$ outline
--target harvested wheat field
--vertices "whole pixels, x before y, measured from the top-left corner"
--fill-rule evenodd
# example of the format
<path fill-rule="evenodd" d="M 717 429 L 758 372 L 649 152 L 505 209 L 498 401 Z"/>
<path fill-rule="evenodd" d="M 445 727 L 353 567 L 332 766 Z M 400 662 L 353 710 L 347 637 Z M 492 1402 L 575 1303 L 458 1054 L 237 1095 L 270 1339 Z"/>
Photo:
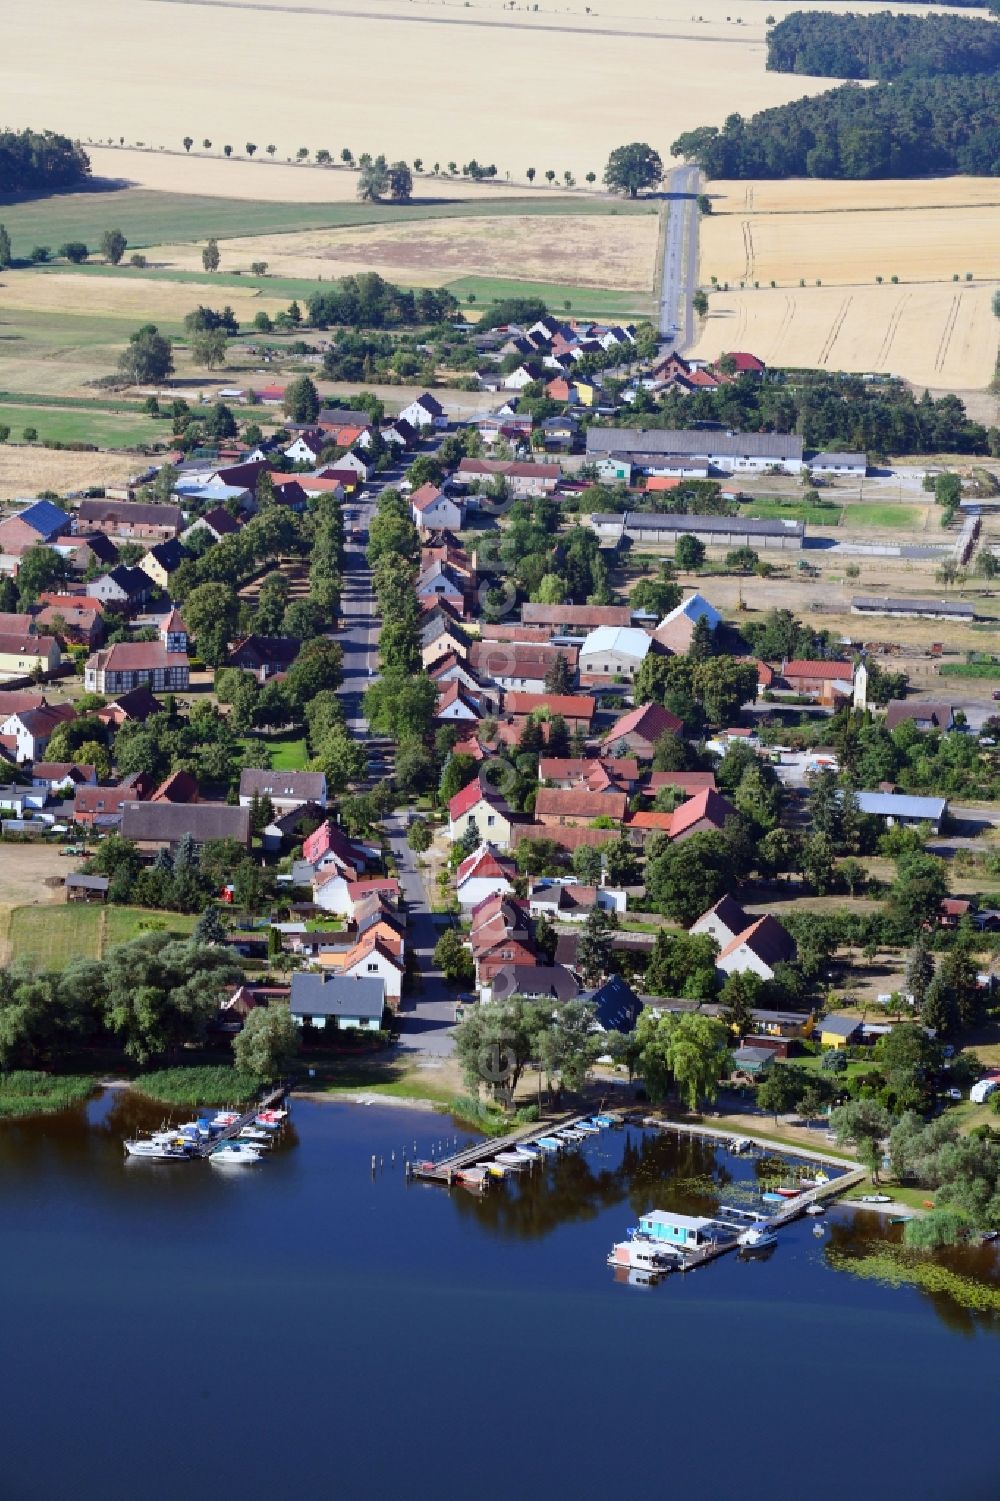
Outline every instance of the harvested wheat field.
<path fill-rule="evenodd" d="M 33 496 L 44 490 L 52 490 L 61 493 L 90 486 L 122 484 L 136 470 L 140 463 L 134 455 L 107 453 L 76 452 L 0 444 L 0 501 Z"/>
<path fill-rule="evenodd" d="M 410 284 L 438 285 L 457 277 L 471 275 L 650 292 L 654 282 L 659 218 L 652 213 L 617 217 L 562 216 L 555 225 L 547 219 L 529 216 L 438 220 L 236 238 L 219 243 L 227 270 L 249 270 L 253 261 L 266 260 L 270 275 L 304 278 L 328 278 L 369 271 Z M 199 247 L 189 245 L 152 247 L 149 260 L 172 269 L 199 270 L 201 265 Z"/>
<path fill-rule="evenodd" d="M 203 289 L 184 282 L 82 274 L 63 271 L 4 271 L 0 300 L 0 309 L 5 311 L 28 310 L 45 313 L 72 314 L 84 311 L 91 317 L 134 319 L 140 321 L 161 320 L 179 323 L 204 294 Z M 287 304 L 287 299 L 226 286 L 224 299 L 242 321 L 252 320 L 257 311 L 275 312 Z"/>
<path fill-rule="evenodd" d="M 901 282 L 951 280 L 955 274 L 995 279 L 1000 273 L 1000 185 L 993 185 L 994 202 L 974 205 L 845 210 L 842 206 L 825 211 L 754 210 L 710 215 L 701 222 L 701 276 L 732 284 L 776 281 L 782 285 L 820 280 L 825 284 L 871 284 L 880 275 L 887 281 L 895 274 Z"/>
<path fill-rule="evenodd" d="M 699 21 L 684 0 L 667 0 L 587 15 L 585 6 L 504 12 L 499 1 L 429 6 L 406 0 L 352 0 L 351 6 L 258 3 L 104 0 L 88 9 L 84 26 L 76 0 L 40 0 L 5 11 L 0 80 L 7 120 L 38 122 L 80 138 L 179 149 L 184 134 L 244 153 L 246 141 L 275 146 L 279 160 L 324 147 L 338 158 L 342 147 L 441 164 L 477 158 L 522 183 L 526 170 L 600 174 L 610 149 L 624 140 L 648 139 L 665 157 L 680 130 L 721 121 L 736 107 L 746 114 L 827 88 L 826 80 L 765 72 L 765 15 L 781 9 L 722 0 L 703 0 Z M 314 198 L 318 175 L 309 171 L 306 193 Z M 226 60 L 206 74 L 205 58 Z M 262 72 L 262 58 L 277 61 Z"/>
<path fill-rule="evenodd" d="M 908 286 L 817 287 L 720 292 L 711 295 L 708 315 L 690 353 L 699 358 L 715 358 L 729 349 L 751 350 L 769 365 L 809 367 L 837 371 L 895 373 L 917 384 L 948 390 L 986 387 L 993 376 L 997 352 L 997 323 L 990 306 L 994 288 L 987 284 L 916 283 Z"/>
<path fill-rule="evenodd" d="M 217 148 L 206 154 L 199 141 L 188 155 L 179 142 L 170 141 L 168 148 L 160 151 L 94 145 L 85 141 L 94 177 L 159 192 L 193 194 L 280 203 L 356 202 L 358 173 L 342 165 L 320 167 L 311 160 L 300 164 L 264 154 L 226 159 Z M 425 176 L 415 175 L 413 201 L 449 199 L 501 200 L 514 192 L 506 183 L 477 183 L 467 179 L 429 176 L 430 163 L 426 163 Z M 542 198 L 552 191 L 547 187 L 534 189 Z M 516 188 L 518 196 L 525 194 L 525 183 Z"/>
<path fill-rule="evenodd" d="M 963 208 L 987 205 L 1000 206 L 1000 178 L 953 176 L 936 178 L 861 180 L 800 179 L 776 180 L 714 180 L 705 185 L 716 215 L 825 213 L 928 208 Z"/>

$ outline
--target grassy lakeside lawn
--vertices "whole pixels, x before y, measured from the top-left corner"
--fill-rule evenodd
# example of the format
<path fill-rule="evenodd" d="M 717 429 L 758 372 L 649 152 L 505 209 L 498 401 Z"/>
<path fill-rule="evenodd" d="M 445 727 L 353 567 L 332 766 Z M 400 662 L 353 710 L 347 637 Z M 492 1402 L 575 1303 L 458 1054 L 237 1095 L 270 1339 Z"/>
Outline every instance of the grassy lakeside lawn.
<path fill-rule="evenodd" d="M 816 526 L 839 526 L 844 510 L 843 506 L 831 504 L 819 506 L 801 502 L 765 499 L 740 503 L 739 514 L 748 518 L 765 519 L 800 520 Z"/>
<path fill-rule="evenodd" d="M 447 199 L 447 183 L 434 184 L 441 196 L 408 204 L 322 203 L 287 204 L 189 194 L 162 193 L 146 189 L 127 189 L 65 194 L 27 201 L 0 203 L 0 218 L 10 233 L 15 257 L 26 259 L 34 245 L 47 244 L 54 249 L 69 240 L 83 240 L 93 251 L 106 228 L 120 228 L 133 249 L 155 244 L 280 233 L 286 231 L 344 227 L 374 223 L 445 218 L 630 214 L 657 212 L 647 203 L 630 203 L 592 197 L 533 194 L 522 198 L 497 195 L 497 199 Z"/>
<path fill-rule="evenodd" d="M 311 1093 L 337 1095 L 371 1094 L 403 1099 L 416 1099 L 443 1106 L 450 1104 L 455 1097 L 455 1090 L 430 1082 L 422 1071 L 378 1057 L 329 1061 L 309 1060 L 316 1066 L 317 1078 L 313 1081 L 302 1080 L 302 1086 Z"/>
<path fill-rule="evenodd" d="M 53 1076 L 36 1071 L 14 1071 L 0 1074 L 0 1120 L 18 1118 L 56 1112 L 81 1103 L 89 1097 L 96 1087 L 96 1079 L 88 1075 Z"/>
<path fill-rule="evenodd" d="M 2 404 L 0 408 L 0 424 L 9 426 L 13 439 L 19 439 L 26 428 L 34 428 L 43 447 L 55 443 L 88 443 L 104 448 L 127 448 L 170 439 L 170 425 L 139 413 L 123 412 L 117 414 L 89 409 L 67 408 L 45 405 Z"/>
<path fill-rule="evenodd" d="M 16 908 L 10 913 L 8 935 L 10 960 L 25 959 L 41 969 L 63 969 L 76 958 L 100 958 L 111 948 L 149 930 L 164 930 L 185 937 L 191 932 L 197 920 L 194 916 L 127 907 L 80 904 L 39 905 Z"/>
<path fill-rule="evenodd" d="M 621 318 L 650 316 L 653 298 L 634 291 L 613 291 L 595 287 L 562 285 L 497 278 L 466 276 L 443 283 L 468 311 L 486 307 L 494 300 L 517 297 L 536 297 L 542 299 L 556 315 L 566 311 L 576 316 Z"/>

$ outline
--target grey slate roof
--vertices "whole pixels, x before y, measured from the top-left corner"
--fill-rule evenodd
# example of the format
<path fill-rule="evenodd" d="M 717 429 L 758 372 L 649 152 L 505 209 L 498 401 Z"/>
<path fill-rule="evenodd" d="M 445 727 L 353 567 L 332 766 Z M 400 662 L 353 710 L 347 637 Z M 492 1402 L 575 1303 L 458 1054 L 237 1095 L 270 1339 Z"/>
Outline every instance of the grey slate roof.
<path fill-rule="evenodd" d="M 590 426 L 587 432 L 587 454 L 624 454 L 674 455 L 688 457 L 750 457 L 780 461 L 788 459 L 801 460 L 804 442 L 800 436 L 771 433 L 732 433 L 705 429 L 685 430 L 598 427 Z"/>
<path fill-rule="evenodd" d="M 862 1027 L 860 1018 L 849 1017 L 838 1015 L 829 1015 L 819 1025 L 820 1034 L 826 1033 L 847 1038 L 851 1036 Z"/>
<path fill-rule="evenodd" d="M 896 793 L 860 791 L 855 794 L 861 813 L 868 815 L 901 817 L 936 822 L 942 818 L 947 806 L 947 799 L 939 797 L 927 797 Z"/>
<path fill-rule="evenodd" d="M 239 797 L 266 796 L 283 799 L 294 797 L 301 802 L 326 803 L 326 780 L 324 774 L 299 770 L 289 771 L 274 771 L 248 768 L 243 770 L 240 778 Z"/>
<path fill-rule="evenodd" d="M 202 802 L 187 804 L 142 801 L 122 804 L 122 832 L 124 837 L 139 841 L 178 841 L 189 832 L 198 843 L 218 839 L 232 838 L 248 846 L 250 838 L 250 809 L 221 803 Z"/>
<path fill-rule="evenodd" d="M 356 1017 L 381 1021 L 385 1006 L 385 983 L 381 977 L 358 977 L 299 972 L 292 975 L 290 1002 L 290 1011 L 293 1016 Z"/>

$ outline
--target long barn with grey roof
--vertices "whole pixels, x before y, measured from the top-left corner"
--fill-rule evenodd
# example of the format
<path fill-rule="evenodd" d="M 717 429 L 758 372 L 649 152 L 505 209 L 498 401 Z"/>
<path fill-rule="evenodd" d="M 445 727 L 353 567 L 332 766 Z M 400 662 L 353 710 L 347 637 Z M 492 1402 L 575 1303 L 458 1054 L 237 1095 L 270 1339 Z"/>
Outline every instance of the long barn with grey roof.
<path fill-rule="evenodd" d="M 650 473 L 669 473 L 674 469 L 690 467 L 691 461 L 699 461 L 714 469 L 726 472 L 744 471 L 759 472 L 776 467 L 785 472 L 799 473 L 803 466 L 803 443 L 800 436 L 793 434 L 730 432 L 712 429 L 672 430 L 590 426 L 587 435 L 587 455 L 594 458 L 622 457 Z"/>
<path fill-rule="evenodd" d="M 679 535 L 693 535 L 706 545 L 731 549 L 747 546 L 756 550 L 796 550 L 802 548 L 805 535 L 804 522 L 778 519 L 758 519 L 677 512 L 657 513 L 631 511 L 620 514 L 594 513 L 587 518 L 602 545 L 616 546 L 624 539 L 650 546 L 673 546 Z"/>

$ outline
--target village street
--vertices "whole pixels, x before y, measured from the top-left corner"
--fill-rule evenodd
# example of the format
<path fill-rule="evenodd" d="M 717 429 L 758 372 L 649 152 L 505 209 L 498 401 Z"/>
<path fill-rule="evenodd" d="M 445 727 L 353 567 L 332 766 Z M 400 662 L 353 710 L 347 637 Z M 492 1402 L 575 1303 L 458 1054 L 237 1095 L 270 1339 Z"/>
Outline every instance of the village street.
<path fill-rule="evenodd" d="M 351 733 L 366 743 L 369 754 L 369 777 L 378 781 L 390 770 L 391 744 L 371 737 L 362 710 L 363 693 L 378 671 L 378 640 L 380 628 L 365 550 L 368 530 L 381 490 L 399 483 L 404 470 L 400 464 L 381 474 L 377 487 L 353 508 L 354 518 L 348 525 L 348 539 L 345 545 L 342 613 L 346 625 L 338 637 L 344 651 L 344 678 L 340 689 Z M 388 841 L 397 864 L 402 897 L 408 917 L 407 947 L 419 972 L 419 988 L 404 1000 L 399 1018 L 400 1051 L 445 1057 L 453 1052 L 454 995 L 433 964 L 433 951 L 441 930 L 436 926 L 416 856 L 405 841 L 410 811 L 403 808 L 384 820 Z M 349 533 L 355 527 L 362 529 L 364 540 L 353 540 Z"/>

